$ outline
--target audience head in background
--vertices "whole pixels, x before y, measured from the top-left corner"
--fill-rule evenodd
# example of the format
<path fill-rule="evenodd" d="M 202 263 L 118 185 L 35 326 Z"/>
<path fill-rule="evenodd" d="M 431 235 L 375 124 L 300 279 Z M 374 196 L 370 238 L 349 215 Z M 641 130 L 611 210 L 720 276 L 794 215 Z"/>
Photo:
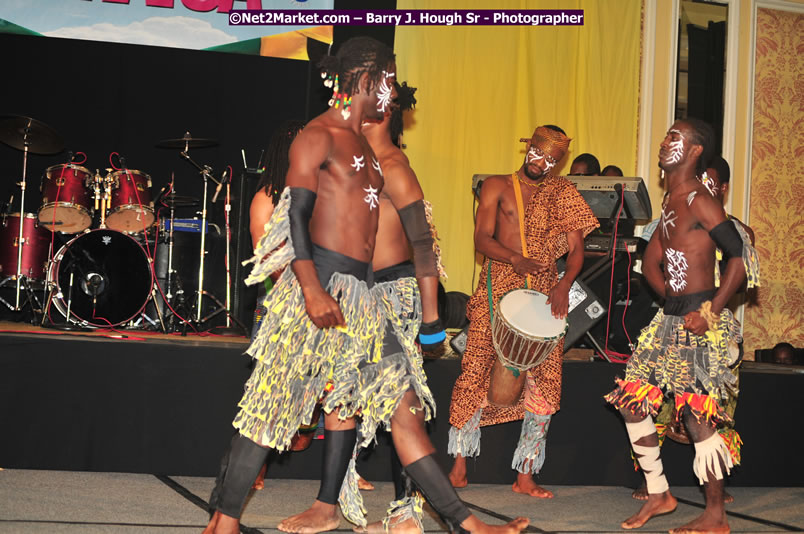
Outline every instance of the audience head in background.
<path fill-rule="evenodd" d="M 780 364 L 791 365 L 794 363 L 794 348 L 790 343 L 782 342 L 773 347 L 771 357 L 771 362 Z"/>
<path fill-rule="evenodd" d="M 624 176 L 623 171 L 618 167 L 614 165 L 608 165 L 601 170 L 601 176 Z"/>
<path fill-rule="evenodd" d="M 267 146 L 264 170 L 257 187 L 257 191 L 263 190 L 265 194 L 271 196 L 272 202 L 275 206 L 285 186 L 285 179 L 289 166 L 289 150 L 293 141 L 305 125 L 303 121 L 292 119 L 284 121 L 272 135 Z"/>
<path fill-rule="evenodd" d="M 573 161 L 568 175 L 597 176 L 601 174 L 600 164 L 597 158 L 593 155 L 589 153 L 583 153 L 576 157 Z"/>

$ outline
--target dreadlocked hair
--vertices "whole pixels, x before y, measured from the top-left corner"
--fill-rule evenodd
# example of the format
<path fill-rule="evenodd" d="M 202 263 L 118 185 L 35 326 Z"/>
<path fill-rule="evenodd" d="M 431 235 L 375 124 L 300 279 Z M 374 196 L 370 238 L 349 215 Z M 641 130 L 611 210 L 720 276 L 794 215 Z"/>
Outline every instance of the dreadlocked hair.
<path fill-rule="evenodd" d="M 394 144 L 399 148 L 399 138 L 403 131 L 403 112 L 415 108 L 416 101 L 415 94 L 417 88 L 408 86 L 406 81 L 400 85 L 398 82 L 393 82 L 397 93 L 396 104 L 393 108 L 391 114 L 389 127 L 391 139 Z"/>
<path fill-rule="evenodd" d="M 716 139 L 714 131 L 711 125 L 704 121 L 699 119 L 690 117 L 682 120 L 692 127 L 692 144 L 698 145 L 702 147 L 702 151 L 696 164 L 696 175 L 701 176 L 709 166 L 712 159 L 715 154 L 716 146 Z"/>
<path fill-rule="evenodd" d="M 359 92 L 358 81 L 364 73 L 368 74 L 369 84 L 369 91 L 379 82 L 382 74 L 395 59 L 395 54 L 388 46 L 370 37 L 354 37 L 343 43 L 335 56 L 328 55 L 323 57 L 318 65 L 325 73 L 332 76 L 339 75 L 340 91 L 351 96 Z"/>
<path fill-rule="evenodd" d="M 289 168 L 289 152 L 291 144 L 297 135 L 303 128 L 305 123 L 299 120 L 285 120 L 272 135 L 267 146 L 266 152 L 267 158 L 263 173 L 256 190 L 264 189 L 265 194 L 272 196 L 272 203 L 276 205 L 285 186 L 285 178 Z"/>

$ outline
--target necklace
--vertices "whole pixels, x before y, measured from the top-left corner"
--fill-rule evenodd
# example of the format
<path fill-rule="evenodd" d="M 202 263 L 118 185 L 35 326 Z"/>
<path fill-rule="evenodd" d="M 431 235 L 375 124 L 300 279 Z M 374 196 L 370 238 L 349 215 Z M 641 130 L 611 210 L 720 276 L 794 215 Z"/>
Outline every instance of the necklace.
<path fill-rule="evenodd" d="M 513 175 L 519 182 L 526 186 L 533 187 L 538 187 L 544 184 L 544 180 L 538 183 L 529 183 L 525 181 L 519 176 L 518 172 L 514 172 Z"/>

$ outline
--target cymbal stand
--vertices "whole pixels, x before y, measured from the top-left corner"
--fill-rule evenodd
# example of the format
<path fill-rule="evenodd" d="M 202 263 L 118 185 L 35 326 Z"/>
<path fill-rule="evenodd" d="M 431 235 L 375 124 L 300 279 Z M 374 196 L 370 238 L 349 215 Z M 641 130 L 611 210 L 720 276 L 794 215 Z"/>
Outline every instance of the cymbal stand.
<path fill-rule="evenodd" d="M 20 219 L 18 237 L 17 269 L 16 276 L 16 282 L 15 305 L 13 309 L 16 311 L 20 311 L 20 295 L 22 283 L 22 265 L 23 249 L 25 242 L 23 235 L 23 225 L 25 214 L 24 208 L 25 206 L 25 201 L 27 170 L 27 163 L 30 144 L 29 136 L 30 132 L 30 122 L 28 126 L 24 128 L 23 145 L 23 170 L 21 182 L 18 184 L 21 188 L 20 209 Z"/>
<path fill-rule="evenodd" d="M 185 150 L 180 153 L 180 155 L 198 169 L 204 180 L 202 207 L 201 240 L 199 260 L 198 283 L 198 295 L 196 305 L 196 316 L 195 321 L 201 324 L 202 300 L 203 295 L 204 273 L 206 236 L 207 226 L 207 211 L 208 181 L 211 180 L 217 184 L 221 183 L 212 176 L 212 168 L 206 165 L 202 167 L 190 158 L 189 153 L 189 143 L 185 143 Z"/>

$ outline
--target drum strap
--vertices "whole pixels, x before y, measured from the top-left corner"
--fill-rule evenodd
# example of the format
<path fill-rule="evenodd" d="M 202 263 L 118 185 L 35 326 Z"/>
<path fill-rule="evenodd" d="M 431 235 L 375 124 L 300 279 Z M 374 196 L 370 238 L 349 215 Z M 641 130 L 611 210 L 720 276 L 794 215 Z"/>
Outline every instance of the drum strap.
<path fill-rule="evenodd" d="M 521 190 L 520 180 L 515 171 L 512 175 L 512 178 L 516 200 L 518 214 L 520 235 L 521 242 L 522 254 L 525 258 L 529 258 L 528 254 L 527 245 L 524 232 L 524 211 L 523 200 Z M 526 277 L 526 288 L 530 288 L 531 284 L 530 273 Z"/>
<path fill-rule="evenodd" d="M 521 190 L 520 181 L 515 171 L 512 175 L 512 181 L 514 185 L 514 189 L 516 200 L 518 215 L 522 254 L 526 259 L 528 256 L 527 245 L 524 232 L 524 208 Z M 494 308 L 493 304 L 492 285 L 492 262 L 488 258 L 487 281 L 487 291 L 489 303 L 490 321 L 493 321 Z M 530 288 L 530 273 L 526 278 L 526 288 Z"/>

